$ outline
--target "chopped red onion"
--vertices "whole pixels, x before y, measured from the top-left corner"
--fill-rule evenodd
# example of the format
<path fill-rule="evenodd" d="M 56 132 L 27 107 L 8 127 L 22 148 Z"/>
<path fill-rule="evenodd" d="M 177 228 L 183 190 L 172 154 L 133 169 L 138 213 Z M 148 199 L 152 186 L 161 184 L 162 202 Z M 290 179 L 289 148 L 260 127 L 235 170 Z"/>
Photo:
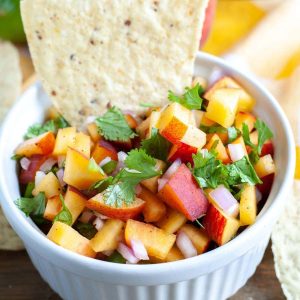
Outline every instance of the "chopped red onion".
<path fill-rule="evenodd" d="M 37 171 L 35 177 L 35 187 L 37 187 L 46 175 L 45 173 L 41 171 Z"/>
<path fill-rule="evenodd" d="M 245 155 L 243 146 L 240 144 L 228 144 L 228 148 L 231 160 L 234 162 L 235 162 L 242 159 Z"/>
<path fill-rule="evenodd" d="M 119 171 L 125 167 L 124 161 L 125 161 L 128 155 L 125 152 L 121 151 L 119 152 L 118 153 L 118 163 L 116 167 L 116 168 L 112 174 L 112 176 L 115 176 Z"/>
<path fill-rule="evenodd" d="M 64 187 L 66 184 L 63 179 L 64 177 L 64 171 L 63 169 L 59 169 L 56 173 L 56 174 L 61 186 Z"/>
<path fill-rule="evenodd" d="M 195 247 L 190 239 L 186 233 L 182 231 L 179 231 L 176 238 L 176 244 L 179 249 L 182 253 L 185 258 L 187 258 L 197 256 L 197 251 Z"/>
<path fill-rule="evenodd" d="M 118 152 L 118 160 L 122 162 L 124 162 L 126 159 L 128 155 L 124 152 L 123 151 L 119 151 L 121 152 Z"/>
<path fill-rule="evenodd" d="M 84 211 L 81 216 L 80 215 L 79 221 L 83 223 L 89 223 L 89 222 L 92 218 L 94 215 L 92 211 L 86 210 L 88 211 Z"/>
<path fill-rule="evenodd" d="M 57 160 L 53 158 L 48 158 L 40 167 L 40 171 L 45 172 L 45 173 L 50 171 L 53 166 L 57 163 Z"/>
<path fill-rule="evenodd" d="M 181 165 L 181 161 L 180 159 L 176 159 L 172 164 L 167 170 L 162 177 L 162 178 L 167 179 L 169 179 L 177 170 L 180 166 Z"/>
<path fill-rule="evenodd" d="M 119 243 L 117 250 L 130 264 L 136 264 L 140 261 L 139 260 L 134 254 L 132 250 L 124 244 L 123 243 Z"/>
<path fill-rule="evenodd" d="M 158 181 L 158 191 L 160 191 L 165 185 L 168 181 L 168 179 L 164 178 L 159 178 Z"/>
<path fill-rule="evenodd" d="M 31 162 L 28 158 L 24 157 L 20 160 L 20 164 L 23 170 L 28 170 L 29 166 L 30 166 Z"/>
<path fill-rule="evenodd" d="M 97 217 L 93 222 L 94 227 L 99 231 L 104 225 L 103 219 L 102 221 L 101 219 Z"/>
<path fill-rule="evenodd" d="M 66 157 L 67 156 L 61 155 L 60 156 L 59 155 L 57 159 L 58 163 L 58 167 L 61 168 L 63 167 Z"/>
<path fill-rule="evenodd" d="M 146 249 L 143 243 L 139 240 L 135 239 L 131 239 L 130 243 L 131 245 L 131 247 L 135 256 L 136 257 L 141 260 L 149 260 L 149 257 Z"/>
<path fill-rule="evenodd" d="M 239 204 L 238 202 L 230 192 L 228 189 L 226 189 L 222 184 L 208 194 L 222 210 L 227 214 L 232 217 L 236 217 L 239 213 Z"/>
<path fill-rule="evenodd" d="M 262 193 L 258 190 L 259 189 L 255 187 L 256 198 L 256 202 L 259 203 L 262 199 Z"/>
<path fill-rule="evenodd" d="M 100 167 L 102 167 L 106 164 L 110 162 L 112 159 L 109 157 L 105 157 L 99 164 Z"/>

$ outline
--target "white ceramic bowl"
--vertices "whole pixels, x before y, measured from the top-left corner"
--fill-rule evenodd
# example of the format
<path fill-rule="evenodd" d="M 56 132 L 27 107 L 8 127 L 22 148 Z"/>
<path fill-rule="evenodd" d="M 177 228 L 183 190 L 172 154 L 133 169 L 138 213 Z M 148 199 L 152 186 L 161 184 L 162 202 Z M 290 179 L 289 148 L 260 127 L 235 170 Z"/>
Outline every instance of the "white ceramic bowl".
<path fill-rule="evenodd" d="M 41 122 L 44 117 L 44 113 L 49 103 L 39 83 L 33 86 L 26 91 L 11 111 L 3 125 L 0 141 L 0 174 L 3 210 L 9 221 L 24 243 L 33 263 L 44 279 L 62 298 L 72 300 L 92 299 L 113 300 L 198 300 L 202 299 L 209 300 L 224 299 L 232 295 L 241 287 L 255 271 L 262 258 L 269 239 L 272 227 L 281 213 L 293 179 L 295 161 L 293 135 L 287 120 L 276 101 L 259 83 L 236 70 L 220 59 L 204 53 L 198 53 L 195 69 L 195 75 L 209 76 L 213 68 L 217 67 L 222 69 L 225 73 L 237 79 L 257 100 L 255 112 L 259 116 L 264 119 L 274 132 L 275 156 L 277 172 L 271 193 L 263 209 L 258 216 L 256 223 L 248 228 L 233 240 L 221 247 L 197 257 L 170 263 L 151 265 L 127 265 L 115 264 L 84 257 L 68 251 L 56 245 L 47 239 L 43 233 L 15 206 L 14 200 L 20 197 L 15 162 L 10 159 L 15 148 L 20 143 L 27 128 L 35 122 Z"/>

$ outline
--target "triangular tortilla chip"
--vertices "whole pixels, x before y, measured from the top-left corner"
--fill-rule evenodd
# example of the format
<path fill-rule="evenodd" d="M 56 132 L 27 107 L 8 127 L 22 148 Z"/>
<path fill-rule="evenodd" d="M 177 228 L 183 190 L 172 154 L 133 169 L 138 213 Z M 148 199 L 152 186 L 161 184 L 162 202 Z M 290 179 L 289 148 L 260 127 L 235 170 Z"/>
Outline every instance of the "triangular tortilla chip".
<path fill-rule="evenodd" d="M 131 110 L 138 112 L 142 110 L 139 104 L 145 102 L 160 106 L 166 102 L 169 89 L 179 93 L 183 91 L 184 87 L 191 84 L 194 61 L 199 44 L 203 21 L 208 0 L 176 0 L 146 1 L 138 0 L 134 1 L 88 0 L 67 1 L 55 0 L 50 1 L 38 0 L 23 0 L 21 4 L 22 16 L 32 56 L 36 70 L 46 91 L 51 97 L 56 107 L 72 125 L 81 126 L 88 115 L 100 115 L 105 111 L 108 103 L 115 105 L 122 109 Z"/>

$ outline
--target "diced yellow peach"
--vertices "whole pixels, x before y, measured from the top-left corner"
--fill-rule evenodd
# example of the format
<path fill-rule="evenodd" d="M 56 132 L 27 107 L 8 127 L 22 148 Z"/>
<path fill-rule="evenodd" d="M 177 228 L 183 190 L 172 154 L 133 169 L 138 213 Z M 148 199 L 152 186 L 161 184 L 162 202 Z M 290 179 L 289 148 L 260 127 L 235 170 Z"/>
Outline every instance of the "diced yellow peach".
<path fill-rule="evenodd" d="M 160 220 L 166 213 L 166 207 L 163 201 L 162 201 L 157 197 L 158 196 L 145 188 L 142 188 L 140 193 L 137 196 L 146 202 L 143 212 L 145 222 L 149 223 L 150 222 L 156 222 Z"/>
<path fill-rule="evenodd" d="M 206 115 L 209 119 L 214 121 L 226 128 L 227 128 L 233 125 L 238 106 L 239 96 L 239 92 L 235 89 L 225 88 L 221 88 L 223 89 L 218 89 L 212 93 L 211 98 L 207 107 L 207 111 Z"/>
<path fill-rule="evenodd" d="M 53 221 L 57 214 L 61 211 L 62 207 L 62 203 L 60 197 L 58 196 L 52 196 L 54 197 L 48 198 L 44 214 L 44 218 L 50 221 Z"/>
<path fill-rule="evenodd" d="M 257 174 L 260 178 L 262 178 L 270 174 L 276 173 L 275 172 L 275 165 L 272 156 L 269 154 L 259 158 L 258 162 L 256 163 L 254 167 Z"/>
<path fill-rule="evenodd" d="M 257 212 L 257 204 L 256 197 L 255 186 L 251 185 L 246 185 L 243 190 L 241 194 L 240 205 L 240 221 L 241 225 L 250 225 L 254 223 L 256 218 Z"/>
<path fill-rule="evenodd" d="M 21 144 L 19 145 L 15 151 L 15 154 L 18 155 L 23 156 L 30 157 L 34 155 L 47 155 L 51 154 L 54 148 L 55 142 L 55 137 L 53 133 L 51 132 L 47 132 L 39 136 L 25 141 Z"/>
<path fill-rule="evenodd" d="M 252 111 L 255 104 L 255 100 L 231 77 L 225 76 L 219 80 L 204 94 L 204 98 L 211 101 L 211 97 L 214 92 L 218 89 L 225 88 L 233 88 L 238 90 L 239 94 L 239 98 L 238 111 L 248 112 Z"/>
<path fill-rule="evenodd" d="M 95 171 L 89 169 L 89 159 L 75 149 L 70 148 L 67 152 L 66 161 L 65 163 L 64 182 L 80 190 L 88 189 L 91 185 L 100 180 L 106 178 L 101 172 Z"/>
<path fill-rule="evenodd" d="M 131 129 L 136 129 L 138 125 L 137 121 L 136 120 L 133 116 L 129 114 L 125 114 L 124 117 L 126 121 Z"/>
<path fill-rule="evenodd" d="M 74 224 L 77 219 L 81 213 L 82 213 L 85 208 L 86 201 L 87 201 L 86 197 L 82 195 L 79 191 L 74 188 L 70 186 L 69 186 L 65 195 L 65 204 L 66 206 L 69 210 L 72 216 L 72 224 Z"/>
<path fill-rule="evenodd" d="M 157 224 L 157 226 L 169 234 L 177 232 L 187 221 L 187 218 L 182 214 L 168 207 L 166 216 L 160 220 Z"/>
<path fill-rule="evenodd" d="M 201 122 L 200 124 L 204 126 L 212 126 L 216 124 L 216 122 L 211 120 L 207 117 L 207 113 L 204 113 L 202 119 L 201 118 Z"/>
<path fill-rule="evenodd" d="M 186 224 L 179 230 L 186 234 L 192 242 L 197 251 L 197 253 L 198 255 L 204 253 L 207 249 L 209 245 L 210 241 L 210 240 L 206 233 L 202 228 L 198 228 L 191 224 Z"/>
<path fill-rule="evenodd" d="M 91 240 L 90 243 L 92 248 L 95 252 L 110 251 L 117 249 L 118 245 L 118 244 L 122 239 L 124 224 L 125 223 L 120 220 L 116 219 L 108 219 L 104 224 L 104 225 L 98 232 Z"/>
<path fill-rule="evenodd" d="M 190 111 L 178 103 L 174 102 L 167 108 L 162 112 L 157 126 L 159 130 L 161 135 L 163 136 L 168 140 L 173 143 L 179 143 L 187 131 L 190 119 Z"/>
<path fill-rule="evenodd" d="M 60 155 L 66 155 L 69 146 L 74 148 L 76 137 L 76 128 L 74 127 L 68 127 L 66 128 L 59 129 L 57 134 L 56 141 L 53 153 L 53 155 L 59 156 Z"/>
<path fill-rule="evenodd" d="M 150 118 L 151 114 L 150 116 L 145 119 L 145 120 L 140 123 L 136 129 L 136 132 L 139 134 L 140 138 L 145 139 L 147 134 L 148 134 L 150 125 Z"/>
<path fill-rule="evenodd" d="M 39 194 L 40 192 L 44 192 L 46 197 L 46 198 L 50 198 L 54 196 L 59 195 L 61 192 L 61 187 L 58 179 L 54 174 L 53 172 L 49 172 L 34 189 L 31 193 L 35 196 Z"/>
<path fill-rule="evenodd" d="M 244 140 L 242 136 L 239 137 L 234 141 L 230 144 L 241 144 L 244 151 L 245 156 L 248 156 L 248 154 L 246 146 Z"/>
<path fill-rule="evenodd" d="M 159 259 L 155 257 L 150 257 L 150 262 L 153 263 L 158 263 L 169 262 L 176 261 L 184 259 L 184 257 L 183 255 L 176 245 L 174 245 L 169 252 L 165 259 Z"/>
<path fill-rule="evenodd" d="M 85 256 L 95 258 L 96 254 L 93 250 L 90 245 L 90 241 L 86 238 L 79 234 L 76 230 L 64 223 L 60 222 L 55 222 L 52 226 L 47 236 L 50 240 L 62 247 L 71 251 Z"/>
<path fill-rule="evenodd" d="M 98 128 L 96 124 L 96 123 L 93 122 L 93 123 L 88 124 L 87 129 L 90 136 L 93 142 L 97 143 L 101 138 L 101 135 L 99 133 Z"/>
<path fill-rule="evenodd" d="M 137 126 L 136 130 L 140 137 L 144 139 L 147 139 L 151 137 L 152 129 L 153 128 L 157 128 L 158 123 L 161 116 L 161 114 L 159 111 L 155 111 L 155 109 L 149 116 L 146 120 L 144 120 L 141 124 Z"/>
<path fill-rule="evenodd" d="M 154 177 L 141 181 L 141 184 L 149 190 L 154 193 L 157 193 L 158 189 L 158 180 L 161 176 L 159 175 Z M 164 171 L 166 167 L 166 163 L 163 161 L 157 159 L 156 161 L 155 170 L 158 171 Z"/>
<path fill-rule="evenodd" d="M 209 141 L 205 147 L 208 151 L 209 150 L 215 145 L 216 141 L 217 143 L 215 150 L 217 153 L 217 158 L 221 160 L 224 164 L 226 164 L 230 162 L 230 159 L 227 152 L 225 147 L 220 138 L 217 134 L 214 134 Z"/>
<path fill-rule="evenodd" d="M 255 145 L 259 144 L 258 143 L 258 133 L 256 130 L 251 133 L 250 134 L 250 141 Z"/>
<path fill-rule="evenodd" d="M 130 219 L 127 221 L 125 229 L 125 238 L 127 245 L 131 245 L 131 240 L 134 239 L 140 240 L 144 245 L 147 251 L 148 255 L 161 259 L 165 259 L 175 242 L 176 238 L 175 234 L 168 234 L 162 230 L 152 225 Z"/>
<path fill-rule="evenodd" d="M 73 147 L 75 149 L 83 154 L 87 157 L 89 158 L 90 156 L 91 144 L 91 140 L 90 136 L 85 134 L 81 132 L 77 133 L 76 134 L 75 139 L 75 143 Z"/>
<path fill-rule="evenodd" d="M 197 149 L 201 149 L 206 143 L 206 134 L 202 131 L 196 127 L 189 125 L 187 128 L 186 132 L 180 140 L 180 142 L 186 145 L 193 147 Z"/>
<path fill-rule="evenodd" d="M 104 158 L 109 157 L 113 160 L 117 161 L 118 159 L 118 157 L 116 149 L 108 142 L 104 140 L 100 140 L 95 146 L 93 152 L 92 151 L 92 156 L 95 160 L 98 165 Z"/>
<path fill-rule="evenodd" d="M 241 131 L 242 131 L 243 126 L 244 122 L 248 127 L 250 133 L 253 130 L 256 120 L 255 116 L 253 114 L 249 113 L 242 112 L 238 112 L 235 119 L 235 127 Z"/>

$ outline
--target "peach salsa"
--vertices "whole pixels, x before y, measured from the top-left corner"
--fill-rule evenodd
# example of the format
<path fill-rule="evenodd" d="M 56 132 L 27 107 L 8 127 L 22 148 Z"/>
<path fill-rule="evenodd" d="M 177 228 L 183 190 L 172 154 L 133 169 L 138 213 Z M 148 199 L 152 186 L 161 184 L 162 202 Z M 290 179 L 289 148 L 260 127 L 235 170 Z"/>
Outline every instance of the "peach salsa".
<path fill-rule="evenodd" d="M 25 141 L 18 146 L 13 157 L 18 162 L 20 189 L 23 196 L 15 201 L 16 205 L 40 227 L 50 240 L 64 248 L 85 256 L 116 263 L 158 263 L 174 261 L 199 255 L 223 245 L 232 239 L 249 225 L 253 224 L 271 189 L 275 170 L 273 155 L 272 133 L 265 123 L 251 112 L 256 102 L 234 79 L 225 75 L 206 90 L 204 78 L 194 78 L 193 84 L 180 96 L 170 91 L 168 97 L 170 103 L 162 107 L 154 107 L 149 104 L 143 104 L 145 113 L 138 115 L 111 107 L 97 117 L 92 117 L 79 130 L 71 126 L 54 108 L 50 109 L 45 123 L 31 126 L 24 137 Z"/>

